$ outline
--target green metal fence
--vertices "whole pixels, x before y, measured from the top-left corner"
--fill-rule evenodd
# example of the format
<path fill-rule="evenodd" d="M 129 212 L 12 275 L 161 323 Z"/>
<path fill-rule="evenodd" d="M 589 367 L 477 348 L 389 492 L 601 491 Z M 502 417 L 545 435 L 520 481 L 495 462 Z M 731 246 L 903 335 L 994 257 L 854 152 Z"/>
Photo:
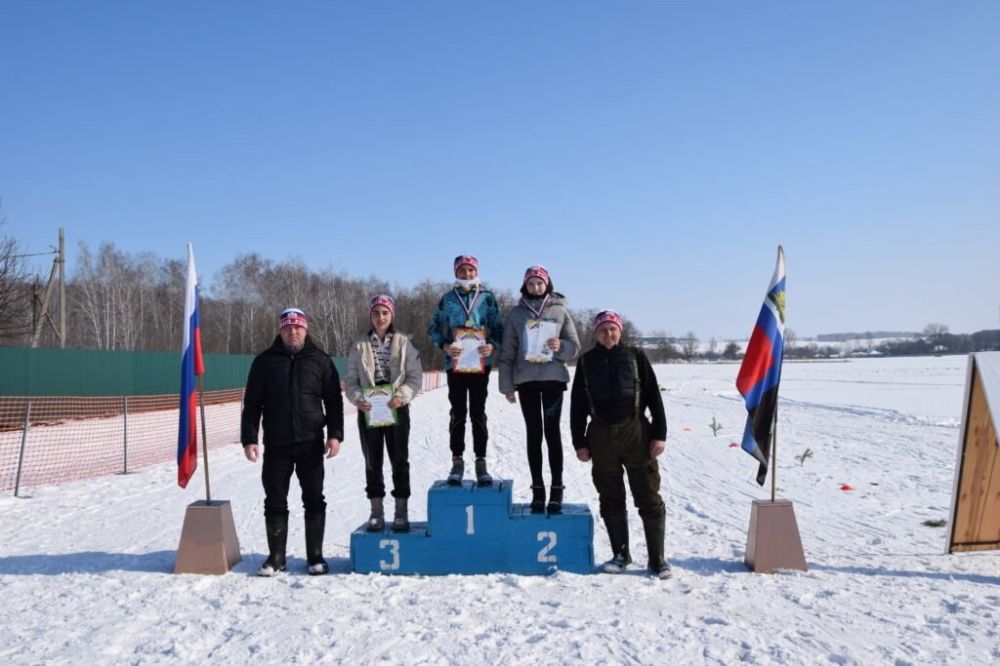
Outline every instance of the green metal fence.
<path fill-rule="evenodd" d="M 152 395 L 178 392 L 180 385 L 180 353 L 154 352 L 12 348 L 0 348 L 0 395 L 15 396 L 101 396 Z M 204 382 L 207 391 L 243 388 L 253 355 L 206 354 Z M 346 370 L 346 358 L 333 358 L 342 378 Z"/>

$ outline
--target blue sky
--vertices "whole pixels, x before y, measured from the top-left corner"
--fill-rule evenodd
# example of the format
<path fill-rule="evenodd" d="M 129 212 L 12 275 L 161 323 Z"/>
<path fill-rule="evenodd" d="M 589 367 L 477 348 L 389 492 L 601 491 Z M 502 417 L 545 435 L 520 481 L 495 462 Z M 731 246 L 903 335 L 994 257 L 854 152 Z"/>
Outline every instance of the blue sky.
<path fill-rule="evenodd" d="M 0 0 L 0 196 L 7 222 L 1 229 L 31 251 L 45 250 L 65 227 L 71 272 L 78 242 L 181 258 L 190 239 L 204 279 L 241 253 L 256 252 L 276 260 L 298 256 L 307 264 L 410 286 L 426 278 L 448 280 L 455 254 L 476 253 L 484 280 L 514 290 L 528 264 L 544 263 L 573 307 L 615 307 L 643 329 L 722 337 L 748 336 L 773 270 L 776 245 L 785 245 L 788 271 L 788 324 L 802 337 L 843 330 L 918 330 L 935 321 L 961 333 L 1000 326 L 1000 2 L 369 2 L 36 2 Z"/>

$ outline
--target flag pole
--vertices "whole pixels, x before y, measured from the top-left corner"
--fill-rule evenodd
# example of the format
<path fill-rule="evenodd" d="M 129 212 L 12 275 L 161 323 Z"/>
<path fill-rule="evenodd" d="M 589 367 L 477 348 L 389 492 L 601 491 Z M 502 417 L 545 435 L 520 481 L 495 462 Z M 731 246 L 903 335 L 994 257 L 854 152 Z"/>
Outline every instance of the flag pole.
<path fill-rule="evenodd" d="M 771 453 L 771 502 L 776 501 L 776 471 L 777 467 L 776 462 L 777 436 L 777 425 L 778 421 L 777 417 L 778 411 L 778 399 L 776 396 L 775 403 L 775 407 L 774 420 L 772 426 L 772 441 L 770 449 Z"/>
<path fill-rule="evenodd" d="M 201 418 L 202 442 L 205 479 L 206 499 L 206 504 L 211 505 L 211 498 L 209 476 L 208 457 L 207 453 L 208 447 L 205 420 L 205 415 L 203 379 L 203 375 L 198 375 L 198 389 Z"/>

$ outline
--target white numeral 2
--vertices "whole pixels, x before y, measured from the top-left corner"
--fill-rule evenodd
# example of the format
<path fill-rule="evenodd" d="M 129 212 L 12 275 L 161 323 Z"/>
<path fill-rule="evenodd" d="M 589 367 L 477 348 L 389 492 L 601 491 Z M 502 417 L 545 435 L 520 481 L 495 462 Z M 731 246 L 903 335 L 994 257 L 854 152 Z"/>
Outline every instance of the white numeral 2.
<path fill-rule="evenodd" d="M 380 560 L 380 569 L 383 571 L 387 571 L 398 570 L 400 565 L 399 552 L 399 541 L 394 539 L 384 539 L 379 541 L 379 548 L 382 549 L 387 547 L 390 549 L 391 561 Z"/>
<path fill-rule="evenodd" d="M 542 542 L 547 540 L 549 542 L 541 548 L 538 554 L 537 561 L 541 563 L 553 563 L 557 562 L 557 556 L 548 554 L 555 548 L 557 541 L 557 533 L 550 531 L 537 533 L 537 541 Z"/>

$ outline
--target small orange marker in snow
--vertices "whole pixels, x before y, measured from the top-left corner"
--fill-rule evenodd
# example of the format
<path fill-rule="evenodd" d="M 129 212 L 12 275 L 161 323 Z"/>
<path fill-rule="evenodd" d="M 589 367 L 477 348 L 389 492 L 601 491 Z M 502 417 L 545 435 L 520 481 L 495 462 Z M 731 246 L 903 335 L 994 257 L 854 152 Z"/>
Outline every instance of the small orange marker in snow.
<path fill-rule="evenodd" d="M 735 442 L 731 442 L 729 446 L 729 448 L 738 448 L 739 446 L 739 444 Z"/>
<path fill-rule="evenodd" d="M 845 484 L 840 487 L 840 490 L 845 491 L 853 491 L 854 489 L 851 485 L 847 484 Z"/>
<path fill-rule="evenodd" d="M 690 427 L 684 427 L 683 430 L 685 432 L 691 432 L 692 430 L 692 428 Z"/>

